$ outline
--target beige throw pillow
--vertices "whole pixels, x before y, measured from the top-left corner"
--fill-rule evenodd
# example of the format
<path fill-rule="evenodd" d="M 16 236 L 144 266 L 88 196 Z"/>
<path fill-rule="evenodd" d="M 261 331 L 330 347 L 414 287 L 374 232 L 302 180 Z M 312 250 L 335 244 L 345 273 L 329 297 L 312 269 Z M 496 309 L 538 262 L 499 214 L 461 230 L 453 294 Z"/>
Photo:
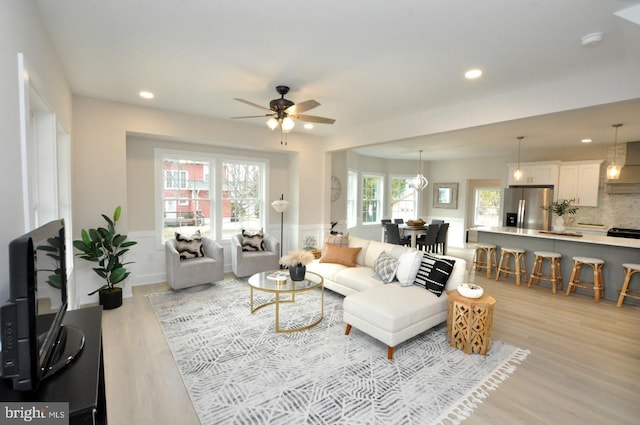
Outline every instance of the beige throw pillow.
<path fill-rule="evenodd" d="M 360 247 L 357 248 L 341 247 L 333 245 L 327 245 L 324 253 L 318 262 L 325 263 L 333 263 L 340 264 L 344 265 L 348 267 L 353 267 L 357 266 L 356 259 L 361 249 Z"/>
<path fill-rule="evenodd" d="M 332 245 L 342 247 L 348 247 L 349 237 L 348 233 L 344 234 L 325 234 L 324 241 L 324 249 L 326 250 L 327 245 Z"/>

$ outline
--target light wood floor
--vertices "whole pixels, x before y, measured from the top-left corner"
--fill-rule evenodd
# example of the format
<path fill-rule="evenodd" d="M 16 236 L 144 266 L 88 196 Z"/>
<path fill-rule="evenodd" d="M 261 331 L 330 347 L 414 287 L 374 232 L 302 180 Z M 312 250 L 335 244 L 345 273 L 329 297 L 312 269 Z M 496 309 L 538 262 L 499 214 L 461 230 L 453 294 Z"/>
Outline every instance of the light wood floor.
<path fill-rule="evenodd" d="M 471 273 L 470 279 L 481 285 L 498 300 L 494 314 L 494 338 L 531 351 L 526 361 L 479 406 L 463 425 L 535 424 L 564 425 L 607 424 L 640 424 L 640 306 L 625 305 L 619 310 L 611 300 L 595 304 L 592 298 L 582 295 L 551 294 L 549 287 L 516 287 L 512 280 L 496 282 Z M 113 425 L 148 424 L 195 424 L 199 423 L 158 323 L 146 298 L 145 293 L 166 291 L 165 283 L 134 288 L 134 297 L 126 300 L 121 308 L 103 313 L 103 334 L 109 423 Z M 386 355 L 386 348 L 381 343 L 380 356 Z"/>

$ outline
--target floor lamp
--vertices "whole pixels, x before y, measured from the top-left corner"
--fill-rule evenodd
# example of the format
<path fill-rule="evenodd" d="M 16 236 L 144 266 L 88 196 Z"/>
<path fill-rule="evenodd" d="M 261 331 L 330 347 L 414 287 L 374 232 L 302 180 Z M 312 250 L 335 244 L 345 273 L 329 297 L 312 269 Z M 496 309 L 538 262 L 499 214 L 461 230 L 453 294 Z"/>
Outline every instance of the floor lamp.
<path fill-rule="evenodd" d="M 284 211 L 289 207 L 289 202 L 284 199 L 283 193 L 279 199 L 272 202 L 271 205 L 277 212 L 281 213 L 281 228 L 280 251 L 280 256 L 282 259 L 283 249 L 283 221 Z"/>

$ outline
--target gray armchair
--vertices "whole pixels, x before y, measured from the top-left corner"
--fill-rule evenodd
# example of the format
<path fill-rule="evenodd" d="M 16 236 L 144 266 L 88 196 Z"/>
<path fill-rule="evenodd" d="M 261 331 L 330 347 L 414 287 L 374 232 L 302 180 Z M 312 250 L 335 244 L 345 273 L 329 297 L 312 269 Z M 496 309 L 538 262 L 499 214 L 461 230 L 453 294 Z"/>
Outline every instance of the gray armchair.
<path fill-rule="evenodd" d="M 264 235 L 263 239 L 266 251 L 242 251 L 243 238 L 241 234 L 237 234 L 232 237 L 231 242 L 231 248 L 232 270 L 237 277 L 242 277 L 249 276 L 262 271 L 275 270 L 279 268 L 279 263 L 280 243 L 272 236 L 268 235 Z"/>
<path fill-rule="evenodd" d="M 224 256 L 223 247 L 211 238 L 203 237 L 202 243 L 205 256 L 190 259 L 180 260 L 180 255 L 176 248 L 176 243 L 175 239 L 166 240 L 165 245 L 167 280 L 170 286 L 175 290 L 214 282 L 222 280 L 224 276 Z"/>

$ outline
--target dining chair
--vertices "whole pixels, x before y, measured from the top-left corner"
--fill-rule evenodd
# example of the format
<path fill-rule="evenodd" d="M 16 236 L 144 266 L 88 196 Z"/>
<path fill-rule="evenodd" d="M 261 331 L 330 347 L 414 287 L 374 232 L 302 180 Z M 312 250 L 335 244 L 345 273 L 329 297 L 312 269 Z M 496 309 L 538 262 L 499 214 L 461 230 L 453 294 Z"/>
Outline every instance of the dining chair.
<path fill-rule="evenodd" d="M 394 219 L 394 223 L 397 224 L 404 224 L 404 220 L 401 218 L 396 218 L 398 219 Z"/>
<path fill-rule="evenodd" d="M 381 224 L 383 228 L 383 241 L 386 242 L 387 242 L 387 234 L 385 225 L 387 224 L 391 224 L 392 220 L 390 219 L 381 219 Z"/>
<path fill-rule="evenodd" d="M 398 224 L 394 223 L 385 224 L 386 234 L 386 239 L 387 243 L 402 245 L 409 245 L 410 241 L 406 238 L 401 238 L 400 235 Z"/>
<path fill-rule="evenodd" d="M 440 225 L 440 226 L 436 240 L 436 251 L 446 256 L 447 234 L 450 223 L 444 223 Z"/>
<path fill-rule="evenodd" d="M 426 234 L 419 237 L 416 242 L 416 247 L 421 250 L 428 252 L 436 252 L 436 241 L 438 233 L 440 228 L 440 224 L 430 224 L 427 229 Z"/>

